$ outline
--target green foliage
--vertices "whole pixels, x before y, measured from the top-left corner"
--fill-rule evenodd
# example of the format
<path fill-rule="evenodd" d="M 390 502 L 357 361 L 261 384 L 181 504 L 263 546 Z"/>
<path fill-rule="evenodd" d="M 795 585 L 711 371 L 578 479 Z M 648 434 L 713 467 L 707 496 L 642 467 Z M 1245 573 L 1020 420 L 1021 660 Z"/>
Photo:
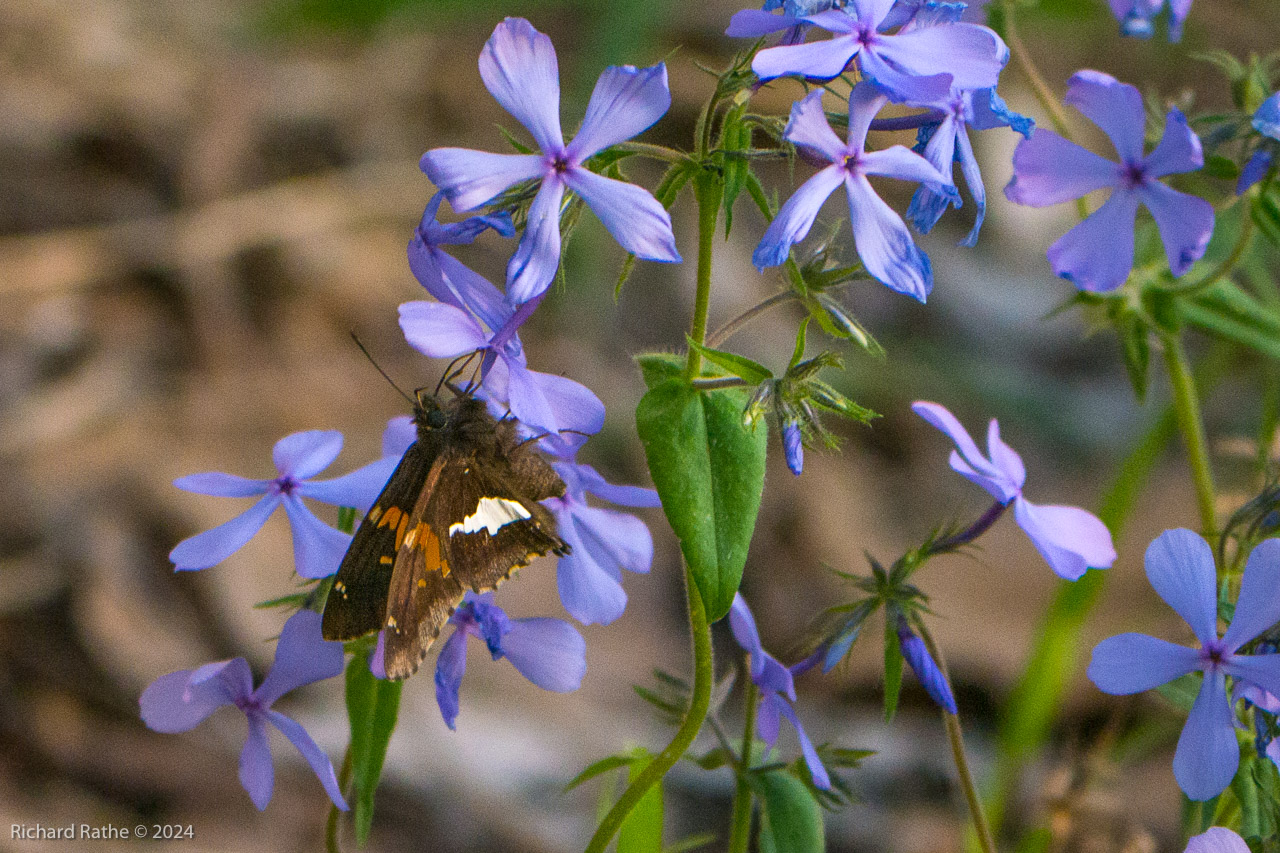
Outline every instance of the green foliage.
<path fill-rule="evenodd" d="M 679 539 L 684 556 L 712 622 L 726 615 L 740 583 L 763 491 L 767 432 L 744 425 L 741 414 L 748 400 L 740 390 L 699 392 L 672 370 L 669 361 L 640 358 L 649 389 L 636 410 L 637 429 L 646 454 L 649 469 L 669 523 Z"/>
<path fill-rule="evenodd" d="M 897 633 L 896 618 L 892 609 L 886 609 L 884 660 L 885 667 L 884 716 L 886 722 L 891 722 L 896 712 L 902 685 L 904 661 L 899 638 Z"/>
<path fill-rule="evenodd" d="M 662 781 L 649 788 L 621 825 L 618 837 L 617 853 L 662 853 L 664 807 Z M 628 770 L 628 781 L 632 783 L 653 759 L 648 750 L 636 749 L 632 755 Z"/>
<path fill-rule="evenodd" d="M 805 785 L 792 773 L 781 770 L 751 775 L 752 789 L 762 804 L 758 841 L 760 853 L 821 853 L 825 848 L 822 810 Z"/>
<path fill-rule="evenodd" d="M 349 750 L 355 796 L 354 821 L 357 844 L 361 847 L 365 846 L 371 827 L 374 810 L 374 797 L 379 781 L 388 746 L 397 721 L 402 682 L 376 679 L 369 670 L 365 654 L 357 653 L 351 659 L 346 668 L 346 701 L 351 733 Z"/>

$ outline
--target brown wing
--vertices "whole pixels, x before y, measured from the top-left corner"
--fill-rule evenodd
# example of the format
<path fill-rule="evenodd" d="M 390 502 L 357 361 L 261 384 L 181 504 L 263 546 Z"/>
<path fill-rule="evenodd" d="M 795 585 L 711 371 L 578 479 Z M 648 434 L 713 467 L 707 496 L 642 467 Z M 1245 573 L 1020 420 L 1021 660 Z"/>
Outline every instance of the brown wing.
<path fill-rule="evenodd" d="M 423 519 L 431 498 L 424 491 L 424 497 L 410 518 L 400 542 L 389 590 L 384 633 L 384 666 L 387 676 L 393 679 L 407 678 L 415 672 L 464 594 L 463 586 L 451 572 L 438 537 Z"/>

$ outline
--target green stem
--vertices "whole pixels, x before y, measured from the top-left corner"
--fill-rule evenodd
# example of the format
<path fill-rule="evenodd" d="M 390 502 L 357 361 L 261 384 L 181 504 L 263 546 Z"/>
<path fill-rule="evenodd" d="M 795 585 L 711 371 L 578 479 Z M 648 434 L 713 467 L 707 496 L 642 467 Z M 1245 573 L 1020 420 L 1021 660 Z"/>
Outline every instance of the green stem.
<path fill-rule="evenodd" d="M 326 853 L 342 853 L 338 839 L 338 831 L 340 819 L 342 813 L 336 806 L 331 804 L 326 824 L 325 841 Z M 349 745 L 338 775 L 339 790 L 346 791 L 352 774 L 352 757 Z"/>
<path fill-rule="evenodd" d="M 586 849 L 586 853 L 602 853 L 616 834 L 627 816 L 651 787 L 660 781 L 688 750 L 699 732 L 709 710 L 714 677 L 713 672 L 711 635 L 704 604 L 691 574 L 686 570 L 686 586 L 688 597 L 690 627 L 693 641 L 694 679 L 689 708 L 681 725 L 669 745 L 645 767 L 628 786 L 619 799 L 602 820 Z"/>
<path fill-rule="evenodd" d="M 728 849 L 730 853 L 747 853 L 752 819 L 753 797 L 746 775 L 750 771 L 752 758 L 756 717 L 759 695 L 755 683 L 748 678 L 744 692 L 744 729 L 740 762 L 740 771 L 737 781 L 731 821 L 731 831 Z"/>
<path fill-rule="evenodd" d="M 705 343 L 710 299 L 713 252 L 721 197 L 720 179 L 712 172 L 704 169 L 696 178 L 696 192 L 699 211 L 697 285 L 694 314 L 690 334 L 690 338 L 699 343 Z M 690 348 L 685 371 L 686 378 L 691 380 L 700 374 L 701 364 L 701 354 L 694 348 Z"/>
<path fill-rule="evenodd" d="M 996 853 L 996 848 L 968 762 L 958 715 L 943 710 L 942 714 L 954 761 L 973 822 L 975 831 L 983 853 Z M 931 635 L 922 624 L 917 623 L 921 638 L 950 687 L 951 681 L 945 661 Z"/>
<path fill-rule="evenodd" d="M 1211 541 L 1216 537 L 1216 514 L 1213 482 L 1205 430 L 1198 394 L 1179 332 L 1166 332 L 1161 335 L 1167 371 L 1173 388 L 1173 401 L 1179 428 L 1187 448 L 1201 521 L 1202 534 Z"/>
<path fill-rule="evenodd" d="M 660 160 L 674 163 L 687 162 L 690 158 L 682 152 L 665 146 L 642 142 L 628 141 L 614 145 L 616 149 L 634 153 Z"/>
<path fill-rule="evenodd" d="M 726 323 L 707 337 L 706 345 L 712 348 L 719 348 L 721 344 L 752 320 L 775 306 L 797 299 L 796 293 L 789 289 L 780 292 L 764 300 Z"/>

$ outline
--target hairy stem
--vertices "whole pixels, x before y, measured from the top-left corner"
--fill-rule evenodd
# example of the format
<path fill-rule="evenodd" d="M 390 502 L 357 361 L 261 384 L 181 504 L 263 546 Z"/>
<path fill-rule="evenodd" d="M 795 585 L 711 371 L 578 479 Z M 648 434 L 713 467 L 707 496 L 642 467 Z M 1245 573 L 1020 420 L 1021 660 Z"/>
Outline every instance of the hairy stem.
<path fill-rule="evenodd" d="M 967 528 L 953 535 L 933 543 L 925 556 L 937 554 L 957 548 L 972 542 L 992 526 L 1008 508 L 1009 504 L 996 501 L 983 515 Z"/>
<path fill-rule="evenodd" d="M 686 161 L 690 158 L 681 151 L 660 145 L 633 141 L 619 142 L 614 147 L 619 150 L 627 151 L 663 161 L 676 163 Z"/>
<path fill-rule="evenodd" d="M 780 292 L 762 301 L 726 323 L 707 337 L 706 345 L 712 348 L 718 348 L 726 340 L 755 318 L 772 308 L 798 298 L 793 290 L 789 289 Z"/>
<path fill-rule="evenodd" d="M 747 853 L 752 819 L 753 796 L 745 775 L 750 771 L 754 738 L 757 707 L 759 703 L 759 694 L 756 684 L 747 677 L 744 693 L 744 730 L 739 764 L 740 770 L 734 798 L 728 853 Z"/>
<path fill-rule="evenodd" d="M 622 795 L 602 820 L 586 849 L 586 853 L 602 853 L 616 834 L 627 816 L 651 787 L 660 781 L 688 750 L 699 732 L 709 710 L 713 683 L 713 670 L 711 636 L 703 601 L 691 574 L 686 570 L 686 585 L 689 609 L 689 619 L 693 643 L 694 679 L 689 708 L 681 725 L 667 747 L 647 765 L 628 786 Z"/>
<path fill-rule="evenodd" d="M 715 174 L 709 171 L 702 171 L 696 179 L 696 192 L 699 210 L 697 285 L 694 314 L 689 337 L 699 343 L 705 343 L 710 299 L 713 250 L 721 197 L 719 180 Z M 701 368 L 701 355 L 695 348 L 690 348 L 685 371 L 686 378 L 691 380 L 699 375 Z"/>
<path fill-rule="evenodd" d="M 1201 522 L 1202 534 L 1211 541 L 1216 537 L 1216 518 L 1214 488 L 1204 424 L 1198 394 L 1179 332 L 1166 332 L 1161 335 L 1166 366 L 1173 389 L 1173 399 L 1178 425 L 1187 449 Z"/>
<path fill-rule="evenodd" d="M 958 715 L 943 710 L 942 714 L 954 761 L 973 822 L 978 841 L 983 853 L 996 853 L 996 848 L 968 762 Z M 950 687 L 951 681 L 945 660 L 930 634 L 923 624 L 917 624 L 921 638 Z"/>

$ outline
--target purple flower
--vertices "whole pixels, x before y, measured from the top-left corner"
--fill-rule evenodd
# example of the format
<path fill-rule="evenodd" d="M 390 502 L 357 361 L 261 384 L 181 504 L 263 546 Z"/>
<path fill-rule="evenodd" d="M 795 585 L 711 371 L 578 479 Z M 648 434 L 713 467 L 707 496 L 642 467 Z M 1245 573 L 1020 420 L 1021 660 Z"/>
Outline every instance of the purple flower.
<path fill-rule="evenodd" d="M 643 574 L 649 571 L 653 555 L 652 538 L 646 524 L 634 515 L 588 505 L 586 496 L 588 492 L 617 505 L 633 507 L 658 507 L 660 503 L 656 491 L 647 488 L 611 485 L 590 465 L 575 463 L 571 455 L 551 464 L 566 485 L 565 496 L 543 501 L 556 518 L 559 535 L 571 548 L 571 553 L 558 559 L 557 580 L 561 602 L 570 615 L 583 624 L 609 624 L 623 614 L 628 599 L 621 585 L 621 569 Z"/>
<path fill-rule="evenodd" d="M 509 213 L 476 216 L 454 223 L 439 223 L 436 218 L 444 193 L 438 192 L 429 202 L 408 246 L 408 257 L 411 270 L 426 290 L 438 300 L 474 313 L 487 323 L 499 321 L 506 301 L 500 293 L 478 274 L 443 251 L 440 246 L 470 244 L 484 231 L 491 228 L 506 238 L 514 235 Z"/>
<path fill-rule="evenodd" d="M 1184 853 L 1251 853 L 1248 845 L 1235 831 L 1222 827 L 1212 827 L 1205 832 L 1190 838 Z"/>
<path fill-rule="evenodd" d="M 740 593 L 737 593 L 729 613 L 730 625 L 734 638 L 749 657 L 750 677 L 759 689 L 760 697 L 757 734 L 771 749 L 776 742 L 780 729 L 780 721 L 784 716 L 795 729 L 805 761 L 815 787 L 829 791 L 831 783 L 827 772 L 793 708 L 796 697 L 793 677 L 812 667 L 818 660 L 817 654 L 789 668 L 782 665 L 763 649 L 754 618 Z"/>
<path fill-rule="evenodd" d="M 734 15 L 724 34 L 733 37 L 757 38 L 784 30 L 788 31 L 780 43 L 784 45 L 798 44 L 804 41 L 805 35 L 812 25 L 806 22 L 803 17 L 830 9 L 843 7 L 845 0 L 766 0 L 762 10 L 742 10 Z M 780 15 L 769 14 L 775 10 L 782 10 Z"/>
<path fill-rule="evenodd" d="M 803 437 L 801 427 L 797 421 L 789 421 L 783 425 L 782 432 L 785 459 L 788 467 L 795 476 L 800 476 L 803 470 Z"/>
<path fill-rule="evenodd" d="M 937 705 L 953 715 L 957 713 L 957 707 L 948 681 L 929 653 L 922 639 L 911 631 L 905 619 L 899 616 L 897 624 L 897 633 L 902 654 L 929 696 Z"/>
<path fill-rule="evenodd" d="M 1198 170 L 1204 164 L 1200 141 L 1177 108 L 1167 114 L 1164 134 L 1157 148 L 1143 157 L 1144 112 L 1139 90 L 1101 72 L 1085 70 L 1071 76 L 1066 100 L 1107 133 L 1120 157 L 1119 164 L 1107 160 L 1041 127 L 1028 139 L 1020 142 L 1014 154 L 1014 176 L 1005 189 L 1006 196 L 1016 203 L 1039 207 L 1076 199 L 1100 188 L 1113 187 L 1112 195 L 1101 207 L 1055 242 L 1047 253 L 1055 273 L 1087 291 L 1106 292 L 1122 286 L 1132 269 L 1134 253 L 1134 222 L 1139 203 L 1146 205 L 1156 220 L 1173 276 L 1182 276 L 1204 253 L 1214 226 L 1214 210 L 1207 201 L 1172 189 L 1156 180 L 1167 175 Z"/>
<path fill-rule="evenodd" d="M 492 600 L 492 592 L 478 595 L 468 590 L 462 603 L 448 620 L 456 628 L 440 650 L 435 674 L 436 698 L 444 720 L 450 729 L 455 729 L 459 708 L 459 690 L 466 666 L 466 638 L 473 635 L 485 642 L 494 661 L 506 657 L 523 676 L 542 689 L 557 692 L 570 692 L 578 689 L 586 671 L 585 642 L 577 630 L 562 620 L 550 618 L 511 619 Z"/>
<path fill-rule="evenodd" d="M 1026 473 L 1021 457 L 1001 440 L 997 420 L 991 420 L 988 433 L 988 455 L 983 455 L 968 432 L 945 407 L 932 402 L 918 401 L 911 406 L 914 412 L 952 439 L 958 449 L 951 452 L 950 463 L 953 470 L 985 489 L 1001 504 L 1013 502 L 1016 520 L 1055 573 L 1068 580 L 1077 580 L 1089 568 L 1109 568 L 1116 556 L 1109 530 L 1096 516 L 1078 507 L 1033 504 L 1021 495 Z"/>
<path fill-rule="evenodd" d="M 1247 162 L 1239 177 L 1236 191 L 1239 196 L 1264 177 L 1269 170 L 1274 158 L 1274 145 L 1264 140 L 1263 145 L 1256 150 Z M 1280 143 L 1280 91 L 1265 100 L 1255 113 L 1252 120 L 1252 126 L 1258 133 Z"/>
<path fill-rule="evenodd" d="M 645 189 L 590 172 L 583 163 L 596 153 L 639 134 L 656 122 L 671 105 L 664 63 L 640 70 L 632 66 L 610 67 L 598 78 L 580 130 L 570 143 L 564 144 L 559 117 L 558 65 L 551 41 L 522 18 L 507 18 L 495 28 L 479 59 L 480 74 L 488 91 L 531 132 L 541 154 L 503 155 L 456 148 L 433 149 L 422 156 L 420 167 L 446 195 L 455 209 L 464 212 L 486 203 L 517 182 L 536 179 L 542 183 L 530 209 L 526 229 L 507 271 L 508 293 L 514 303 L 524 303 L 545 291 L 554 277 L 560 258 L 560 214 L 566 188 L 578 194 L 625 249 L 644 259 L 679 263 L 669 216 L 660 203 Z"/>
<path fill-rule="evenodd" d="M 195 474 L 174 480 L 174 486 L 190 492 L 223 497 L 264 496 L 242 514 L 217 527 L 187 539 L 177 545 L 169 555 L 177 570 L 205 569 L 223 561 L 249 541 L 265 523 L 268 517 L 283 503 L 292 530 L 296 572 L 302 577 L 316 579 L 335 574 L 352 537 L 322 523 L 301 501 L 302 496 L 337 506 L 348 506 L 367 512 L 394 470 L 399 455 L 386 457 L 333 480 L 311 480 L 340 454 L 343 438 L 338 431 L 313 431 L 297 432 L 278 441 L 272 452 L 278 478 L 257 480 L 216 472 Z"/>
<path fill-rule="evenodd" d="M 1224 636 L 1217 634 L 1217 581 L 1211 547 L 1198 534 L 1182 528 L 1164 532 L 1148 547 L 1145 558 L 1146 573 L 1155 591 L 1188 623 L 1200 643 L 1200 648 L 1183 647 L 1144 634 L 1128 633 L 1106 639 L 1095 647 L 1087 675 L 1102 692 L 1123 695 L 1146 691 L 1197 670 L 1204 673 L 1203 682 L 1180 737 L 1173 762 L 1174 775 L 1183 791 L 1193 800 L 1208 800 L 1224 790 L 1234 777 L 1240 756 L 1234 726 L 1235 716 L 1226 691 L 1226 676 L 1245 681 L 1280 696 L 1280 654 L 1241 654 L 1238 649 L 1280 620 L 1280 540 L 1267 540 L 1255 547 L 1247 561 L 1233 618 Z"/>
<path fill-rule="evenodd" d="M 1010 52 L 994 31 L 976 24 L 958 23 L 938 27 L 910 28 L 891 35 L 879 31 L 895 0 L 851 0 L 843 10 L 832 9 L 798 18 L 835 34 L 830 40 L 769 48 L 758 52 L 751 67 L 762 80 L 793 74 L 826 80 L 839 76 L 856 56 L 860 71 L 900 99 L 909 98 L 923 100 L 944 96 L 952 84 L 961 89 L 993 88 Z"/>
<path fill-rule="evenodd" d="M 243 657 L 164 675 L 150 684 L 140 697 L 141 715 L 147 726 L 158 732 L 175 733 L 190 730 L 223 705 L 234 705 L 247 715 L 248 735 L 240 757 L 239 779 L 258 809 L 264 810 L 272 797 L 274 772 L 268 743 L 267 722 L 285 735 L 301 752 L 334 804 L 342 810 L 347 810 L 331 762 L 301 725 L 270 707 L 282 695 L 298 687 L 338 675 L 343 671 L 344 656 L 342 643 L 322 640 L 320 615 L 305 609 L 294 614 L 284 625 L 276 649 L 274 665 L 259 687 L 254 690 L 249 665 Z"/>
<path fill-rule="evenodd" d="M 1114 15 L 1121 23 L 1121 30 L 1124 35 L 1144 39 L 1152 38 L 1154 31 L 1153 19 L 1166 5 L 1165 0 L 1110 0 L 1110 5 Z M 1183 23 L 1189 14 L 1192 0 L 1169 0 L 1169 40 L 1175 43 L 1180 41 Z"/>
<path fill-rule="evenodd" d="M 994 90 L 961 91 L 953 88 L 947 98 L 940 102 L 920 106 L 933 106 L 943 111 L 942 122 L 921 128 L 917 150 L 944 175 L 951 174 L 953 161 L 958 162 L 976 207 L 975 223 L 961 245 L 975 246 L 985 215 L 986 201 L 985 190 L 977 161 L 965 125 L 981 130 L 1008 126 L 1029 139 L 1034 129 L 1034 121 L 1011 111 Z M 929 185 L 921 185 L 913 196 L 907 215 L 922 233 L 929 233 L 949 204 L 960 207 L 960 194 L 940 192 Z"/>
<path fill-rule="evenodd" d="M 872 174 L 947 186 L 949 179 L 919 155 L 899 145 L 879 152 L 865 152 L 865 140 L 871 121 L 888 99 L 877 86 L 864 82 L 857 85 L 849 95 L 848 142 L 841 142 L 829 125 L 821 103 L 823 91 L 816 90 L 793 105 L 785 136 L 804 152 L 831 164 L 809 179 L 783 206 L 753 253 L 752 262 L 759 269 L 785 263 L 792 245 L 805 237 L 824 201 L 843 183 L 846 190 L 856 248 L 867 271 L 888 287 L 924 302 L 933 285 L 929 258 L 915 246 L 903 220 L 877 195 L 866 177 Z"/>

